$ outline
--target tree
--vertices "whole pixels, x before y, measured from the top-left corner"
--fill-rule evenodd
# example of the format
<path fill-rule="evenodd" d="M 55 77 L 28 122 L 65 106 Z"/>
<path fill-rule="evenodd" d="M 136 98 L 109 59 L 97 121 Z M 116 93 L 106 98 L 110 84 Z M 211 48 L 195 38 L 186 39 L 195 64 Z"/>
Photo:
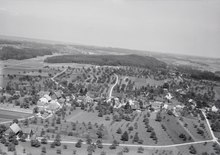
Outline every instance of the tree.
<path fill-rule="evenodd" d="M 126 130 L 121 137 L 121 140 L 124 141 L 128 141 L 129 140 L 129 136 Z"/>
<path fill-rule="evenodd" d="M 13 143 L 9 143 L 8 147 L 8 151 L 12 151 L 11 152 L 15 151 L 15 145 Z"/>
<path fill-rule="evenodd" d="M 45 153 L 46 153 L 46 147 L 42 147 L 42 151 L 40 152 Z"/>
<path fill-rule="evenodd" d="M 61 149 L 57 149 L 56 153 L 59 154 L 61 154 Z"/>
<path fill-rule="evenodd" d="M 197 152 L 193 145 L 192 144 L 189 148 L 189 152 L 192 154 L 196 154 Z"/>
<path fill-rule="evenodd" d="M 102 155 L 106 155 L 106 153 L 107 152 L 103 151 L 99 154 Z"/>
<path fill-rule="evenodd" d="M 0 138 L 1 138 L 3 134 L 7 129 L 5 125 L 1 124 L 0 127 Z"/>
<path fill-rule="evenodd" d="M 14 119 L 13 122 L 14 123 L 18 124 L 18 119 Z"/>
<path fill-rule="evenodd" d="M 45 136 L 44 138 L 41 139 L 41 144 L 47 144 L 47 140 Z"/>
<path fill-rule="evenodd" d="M 102 128 L 101 130 L 100 128 L 98 129 L 96 135 L 97 133 L 98 138 L 102 138 L 103 136 Z"/>
<path fill-rule="evenodd" d="M 129 152 L 129 148 L 128 147 L 124 147 L 123 150 L 123 152 L 128 153 Z"/>
<path fill-rule="evenodd" d="M 92 142 L 92 140 L 90 136 L 88 135 L 86 138 L 86 140 L 87 144 L 91 144 Z"/>
<path fill-rule="evenodd" d="M 94 151 L 95 153 L 95 146 L 94 145 L 90 145 L 87 147 L 88 155 L 91 155 Z"/>
<path fill-rule="evenodd" d="M 121 128 L 118 128 L 117 132 L 115 133 L 121 134 L 122 132 Z"/>
<path fill-rule="evenodd" d="M 159 111 L 156 116 L 156 121 L 161 122 L 162 118 L 161 119 L 161 115 Z"/>
<path fill-rule="evenodd" d="M 41 144 L 40 143 L 37 139 L 33 139 L 32 141 L 31 139 L 31 146 L 34 147 L 40 147 Z"/>
<path fill-rule="evenodd" d="M 59 134 L 57 134 L 55 139 L 54 142 L 56 146 L 60 146 L 61 144 L 60 140 L 61 142 L 61 138 Z"/>
<path fill-rule="evenodd" d="M 96 143 L 97 147 L 101 149 L 103 148 L 102 141 L 101 140 L 97 140 Z"/>
<path fill-rule="evenodd" d="M 139 147 L 137 152 L 139 153 L 143 153 L 144 152 L 144 148 L 143 147 Z"/>
<path fill-rule="evenodd" d="M 75 147 L 80 148 L 81 148 L 82 142 L 81 138 L 79 141 L 78 139 L 78 141 L 75 145 Z"/>
<path fill-rule="evenodd" d="M 131 126 L 127 129 L 130 131 L 134 130 L 133 129 L 133 126 Z"/>
<path fill-rule="evenodd" d="M 138 142 L 139 141 L 139 137 L 137 132 L 136 131 L 134 138 L 133 137 L 133 142 Z"/>
<path fill-rule="evenodd" d="M 39 108 L 37 107 L 36 106 L 33 110 L 33 112 L 34 114 L 39 112 Z"/>

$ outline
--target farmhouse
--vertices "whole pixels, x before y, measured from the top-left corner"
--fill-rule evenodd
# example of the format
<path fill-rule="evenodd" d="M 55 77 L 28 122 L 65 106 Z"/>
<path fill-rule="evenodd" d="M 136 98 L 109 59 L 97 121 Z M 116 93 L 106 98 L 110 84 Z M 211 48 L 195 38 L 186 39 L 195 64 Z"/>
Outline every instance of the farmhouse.
<path fill-rule="evenodd" d="M 34 133 L 33 129 L 29 128 L 22 128 L 22 132 L 25 136 L 26 137 L 29 139 L 34 135 Z"/>
<path fill-rule="evenodd" d="M 11 132 L 15 133 L 13 134 L 18 134 L 21 130 L 21 129 L 18 124 L 14 123 L 8 128 L 10 129 L 6 130 L 5 134 L 7 135 Z"/>
<path fill-rule="evenodd" d="M 57 110 L 62 107 L 61 106 L 57 101 L 58 100 L 53 100 L 51 101 L 50 101 L 48 105 L 45 107 L 47 111 L 51 111 L 52 112 Z"/>
<path fill-rule="evenodd" d="M 37 108 L 38 106 L 40 113 L 41 111 L 43 115 L 42 116 L 39 112 L 39 116 L 44 118 L 44 114 L 47 118 L 47 116 L 50 116 L 50 114 L 56 111 L 61 108 L 61 107 L 60 103 L 64 103 L 65 101 L 65 99 L 61 98 L 59 99 L 59 103 L 57 99 L 53 100 L 52 99 L 48 94 L 44 94 L 46 95 L 43 95 L 43 97 L 41 97 L 37 103 Z M 45 113 L 46 112 L 48 113 Z"/>

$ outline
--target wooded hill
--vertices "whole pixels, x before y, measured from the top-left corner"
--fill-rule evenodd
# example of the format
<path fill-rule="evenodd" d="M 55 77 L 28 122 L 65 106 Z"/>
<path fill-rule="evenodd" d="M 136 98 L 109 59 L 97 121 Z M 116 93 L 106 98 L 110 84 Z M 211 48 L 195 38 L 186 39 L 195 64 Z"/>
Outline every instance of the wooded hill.
<path fill-rule="evenodd" d="M 52 55 L 52 50 L 48 49 L 40 48 L 34 49 L 36 48 L 17 48 L 9 46 L 7 46 L 3 47 L 0 51 L 0 60 L 16 59 L 19 60 L 27 59 L 37 57 L 37 56 Z"/>
<path fill-rule="evenodd" d="M 104 66 L 104 65 L 111 66 L 125 66 L 142 67 L 152 69 L 166 68 L 166 63 L 163 62 L 158 60 L 155 58 L 147 56 L 131 55 L 64 55 L 60 56 L 55 56 L 45 59 L 45 62 L 50 63 L 73 63 L 88 64 Z"/>

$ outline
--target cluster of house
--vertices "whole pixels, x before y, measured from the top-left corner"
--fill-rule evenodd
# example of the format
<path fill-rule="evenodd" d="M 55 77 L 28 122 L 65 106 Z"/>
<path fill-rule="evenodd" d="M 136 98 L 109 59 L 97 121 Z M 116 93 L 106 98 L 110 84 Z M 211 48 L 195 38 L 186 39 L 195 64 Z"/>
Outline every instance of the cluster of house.
<path fill-rule="evenodd" d="M 37 108 L 38 106 L 39 113 L 38 115 L 42 117 L 43 117 L 42 114 L 46 114 L 43 112 L 45 112 L 49 115 L 43 116 L 45 117 L 52 114 L 53 113 L 60 109 L 66 100 L 62 96 L 62 91 L 57 91 L 52 93 L 48 92 L 40 92 L 39 96 L 40 95 L 41 96 L 37 103 Z"/>
<path fill-rule="evenodd" d="M 216 112 L 220 111 L 220 109 L 214 105 L 211 107 L 207 107 L 203 110 L 209 111 Z M 191 103 L 191 107 L 194 108 L 198 105 L 196 103 L 193 99 L 189 99 L 188 102 Z"/>
<path fill-rule="evenodd" d="M 18 136 L 20 132 L 21 134 L 22 132 L 22 135 L 28 139 L 35 137 L 34 135 L 35 131 L 32 130 L 34 129 L 28 128 L 22 128 L 16 123 L 12 123 L 14 124 L 11 124 L 9 128 L 6 130 L 4 134 L 7 136 L 8 135 L 12 132 L 13 133 Z"/>

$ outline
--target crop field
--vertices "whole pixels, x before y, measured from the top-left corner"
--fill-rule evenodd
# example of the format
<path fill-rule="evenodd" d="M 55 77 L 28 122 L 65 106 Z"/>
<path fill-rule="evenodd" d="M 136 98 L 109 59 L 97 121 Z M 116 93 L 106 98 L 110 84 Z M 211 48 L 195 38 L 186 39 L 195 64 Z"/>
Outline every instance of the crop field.
<path fill-rule="evenodd" d="M 197 141 L 200 140 L 205 140 L 212 139 L 211 136 L 211 134 L 208 128 L 208 126 L 206 122 L 207 121 L 201 121 L 203 120 L 198 121 L 197 119 L 188 118 L 184 117 L 184 121 L 187 125 L 187 128 L 195 138 Z M 204 134 L 203 135 L 199 134 L 198 133 L 198 129 L 202 129 L 204 132 Z M 203 124 L 204 124 L 204 126 L 200 125 Z"/>
<path fill-rule="evenodd" d="M 96 123 L 100 123 L 100 122 L 104 125 L 109 125 L 110 123 L 110 122 L 105 120 L 105 117 L 97 117 L 98 113 L 97 115 L 97 112 L 91 113 L 93 112 L 88 112 L 90 113 L 81 110 L 79 109 L 75 110 L 74 110 L 71 115 L 67 116 L 66 120 L 68 121 L 66 122 L 76 122 L 78 121 L 80 123 L 87 123 L 91 122 L 92 124 Z"/>
<path fill-rule="evenodd" d="M 17 112 L 4 110 L 0 110 L 0 122 L 5 121 L 16 119 L 23 118 L 30 116 L 30 114 L 23 113 L 21 112 Z"/>
<path fill-rule="evenodd" d="M 186 135 L 187 139 L 186 138 L 185 142 L 192 142 L 193 141 L 188 138 L 191 136 L 189 131 L 188 133 L 187 130 L 185 130 L 183 126 L 179 123 L 176 117 L 165 114 L 164 113 L 165 119 L 162 120 L 162 124 L 166 127 L 166 131 L 169 136 L 175 144 L 178 143 L 182 143 L 184 142 L 183 140 L 179 138 L 179 136 L 181 133 L 185 135 Z"/>

